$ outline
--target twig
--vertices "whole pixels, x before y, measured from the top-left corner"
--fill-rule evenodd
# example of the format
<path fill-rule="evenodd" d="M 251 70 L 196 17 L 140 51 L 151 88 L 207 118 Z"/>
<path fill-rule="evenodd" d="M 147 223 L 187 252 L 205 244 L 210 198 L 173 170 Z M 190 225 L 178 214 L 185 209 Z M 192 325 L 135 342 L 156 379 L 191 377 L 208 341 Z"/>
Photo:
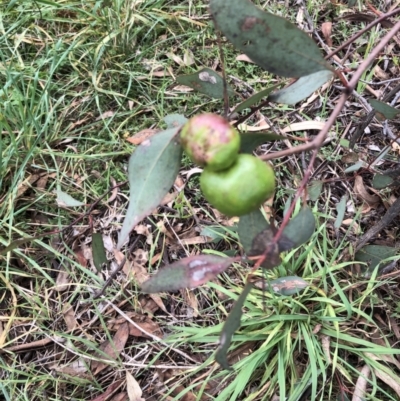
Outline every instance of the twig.
<path fill-rule="evenodd" d="M 128 181 L 124 181 L 124 182 L 117 184 L 113 186 L 102 195 L 93 203 L 90 206 L 88 210 L 65 227 L 63 229 L 59 230 L 50 231 L 36 236 L 24 238 L 17 240 L 11 242 L 7 247 L 0 249 L 0 255 L 4 254 L 13 250 L 18 246 L 28 242 L 43 238 L 44 237 L 58 234 L 62 234 L 90 214 L 93 210 L 99 203 L 100 201 L 116 188 L 120 187 L 128 183 Z"/>
<path fill-rule="evenodd" d="M 391 223 L 400 213 L 400 198 L 398 198 L 390 207 L 380 221 L 368 230 L 360 239 L 357 243 L 355 250 L 356 251 L 360 250 L 369 240 L 377 234 L 383 229 Z"/>
<path fill-rule="evenodd" d="M 312 141 L 308 143 L 300 145 L 294 148 L 276 152 L 259 157 L 263 160 L 269 160 L 288 156 L 293 154 L 315 149 L 320 148 L 324 141 L 330 129 L 336 120 L 344 106 L 347 99 L 352 93 L 363 73 L 374 60 L 392 38 L 400 29 L 400 21 L 395 24 L 395 25 L 385 36 L 375 48 L 371 52 L 367 58 L 360 65 L 353 75 L 352 79 L 348 83 L 348 85 L 343 92 L 339 100 L 324 127 Z"/>
<path fill-rule="evenodd" d="M 123 268 L 127 260 L 127 256 L 125 255 L 122 260 L 112 273 L 110 275 L 106 281 L 103 285 L 103 286 L 98 292 L 94 294 L 92 298 L 93 300 L 98 298 L 103 294 L 106 289 L 111 283 L 117 275 Z M 126 254 L 130 255 L 139 240 L 140 237 L 138 236 L 129 247 Z"/>
<path fill-rule="evenodd" d="M 280 227 L 276 233 L 271 243 L 257 261 L 253 269 L 258 268 L 264 261 L 275 244 L 277 244 L 284 230 L 288 223 L 297 202 L 306 186 L 311 174 L 313 166 L 319 150 L 323 143 L 330 129 L 344 106 L 347 99 L 352 93 L 363 73 L 395 34 L 400 30 L 400 20 L 372 51 L 366 60 L 364 60 L 355 72 L 347 87 L 344 90 L 338 102 L 325 125 L 316 137 L 310 143 L 297 146 L 296 148 L 278 152 L 260 157 L 264 160 L 268 160 L 289 155 L 303 151 L 312 149 L 313 153 L 310 162 L 298 189 L 288 211 L 285 216 Z M 400 198 L 397 203 L 400 209 Z"/>
<path fill-rule="evenodd" d="M 371 22 L 371 23 L 361 30 L 354 35 L 337 48 L 326 56 L 325 59 L 329 59 L 335 55 L 341 50 L 346 47 L 353 42 L 362 35 L 376 25 L 386 19 L 396 14 L 400 13 L 400 8 L 398 8 L 386 14 L 384 14 L 380 17 Z M 396 24 L 395 26 L 391 29 L 395 28 Z"/>

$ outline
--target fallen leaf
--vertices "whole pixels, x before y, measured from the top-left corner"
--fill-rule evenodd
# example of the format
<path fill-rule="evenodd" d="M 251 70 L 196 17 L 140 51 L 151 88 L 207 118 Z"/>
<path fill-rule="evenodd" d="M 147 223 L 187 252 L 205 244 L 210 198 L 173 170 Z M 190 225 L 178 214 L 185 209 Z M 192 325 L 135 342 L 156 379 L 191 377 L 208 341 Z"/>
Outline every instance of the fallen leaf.
<path fill-rule="evenodd" d="M 68 330 L 72 330 L 76 328 L 78 324 L 75 318 L 75 313 L 73 308 L 69 303 L 65 303 L 63 307 L 63 314 L 64 320 L 68 329 Z"/>
<path fill-rule="evenodd" d="M 379 196 L 375 195 L 371 195 L 366 189 L 363 182 L 363 178 L 360 176 L 356 176 L 355 179 L 354 188 L 354 192 L 358 199 L 364 201 L 370 208 L 374 208 L 375 207 L 379 204 L 380 200 Z"/>
<path fill-rule="evenodd" d="M 366 390 L 370 373 L 370 369 L 368 365 L 364 365 L 357 380 L 354 391 L 352 401 L 363 401 L 366 397 Z"/>
<path fill-rule="evenodd" d="M 113 115 L 114 117 L 115 112 L 111 110 L 110 110 L 108 111 L 107 111 L 103 113 L 99 116 L 96 119 L 96 121 L 112 117 Z"/>
<path fill-rule="evenodd" d="M 118 329 L 113 338 L 111 342 L 107 340 L 99 347 L 102 353 L 97 356 L 103 360 L 99 361 L 92 361 L 91 368 L 94 373 L 92 374 L 96 375 L 103 370 L 110 364 L 103 361 L 106 360 L 105 353 L 109 358 L 110 362 L 116 360 L 120 353 L 124 348 L 127 340 L 129 336 L 129 326 L 127 322 L 124 322 Z"/>
<path fill-rule="evenodd" d="M 30 178 L 25 179 L 22 183 L 18 185 L 16 197 L 17 198 L 21 197 L 28 189 L 32 188 L 32 184 L 33 184 L 39 180 L 40 176 L 39 174 L 34 174 L 29 177 Z"/>
<path fill-rule="evenodd" d="M 133 136 L 125 139 L 127 140 L 127 141 L 135 145 L 139 145 L 144 141 L 147 139 L 148 139 L 161 130 L 158 129 L 144 129 L 140 131 Z"/>
<path fill-rule="evenodd" d="M 148 245 L 152 245 L 153 243 L 153 236 L 152 232 L 150 232 L 149 228 L 150 227 L 140 224 L 136 226 L 135 226 L 134 230 L 137 234 L 146 236 L 146 242 Z"/>
<path fill-rule="evenodd" d="M 62 292 L 68 289 L 69 287 L 70 280 L 69 278 L 69 274 L 61 265 L 60 270 L 57 276 L 56 283 L 54 289 L 59 292 Z"/>
<path fill-rule="evenodd" d="M 241 54 L 236 57 L 236 61 L 242 61 L 251 63 L 255 64 L 254 63 L 246 54 Z"/>
<path fill-rule="evenodd" d="M 112 401 L 126 401 L 128 398 L 128 393 L 126 392 L 122 392 L 124 393 L 120 393 L 116 395 L 111 399 L 109 400 Z"/>
<path fill-rule="evenodd" d="M 382 370 L 375 368 L 374 371 L 376 376 L 390 387 L 397 393 L 398 397 L 400 397 L 400 381 L 396 374 L 391 374 Z"/>
<path fill-rule="evenodd" d="M 140 314 L 135 312 L 126 312 L 125 314 L 138 326 L 142 329 L 151 334 L 158 336 L 162 333 L 158 324 L 159 323 L 154 322 L 149 316 Z M 128 322 L 123 317 L 119 317 L 115 319 L 111 319 L 108 323 L 108 327 L 112 330 L 119 330 L 121 326 L 127 323 L 129 326 L 129 335 L 137 337 L 141 337 L 148 338 L 146 334 L 138 328 Z"/>
<path fill-rule="evenodd" d="M 56 372 L 65 374 L 70 376 L 77 377 L 87 377 L 87 373 L 88 369 L 87 363 L 81 358 L 80 358 L 76 360 L 67 365 L 59 366 L 56 365 L 50 366 L 51 369 L 56 371 Z"/>
<path fill-rule="evenodd" d="M 119 389 L 123 383 L 123 380 L 119 380 L 111 383 L 108 387 L 106 391 L 102 394 L 91 400 L 92 401 L 117 401 L 115 400 L 122 401 L 126 401 L 127 397 L 123 398 L 119 397 L 119 399 L 115 397 L 125 394 L 126 396 L 126 393 L 120 393 L 116 395 L 110 400 L 109 398 L 113 393 Z"/>
<path fill-rule="evenodd" d="M 60 190 L 56 190 L 57 197 L 56 201 L 58 206 L 65 207 L 77 207 L 85 205 L 86 204 L 82 202 L 77 200 L 68 194 Z"/>
<path fill-rule="evenodd" d="M 331 39 L 332 31 L 332 22 L 329 21 L 327 22 L 322 23 L 321 28 L 322 33 L 328 46 L 331 47 L 332 47 L 332 37 Z"/>
<path fill-rule="evenodd" d="M 199 316 L 198 305 L 198 301 L 195 293 L 191 290 L 186 290 L 185 293 L 185 299 L 188 305 L 187 311 L 186 315 L 190 318 L 195 318 Z"/>
<path fill-rule="evenodd" d="M 145 400 L 142 396 L 142 391 L 138 383 L 132 375 L 128 372 L 126 372 L 127 389 L 129 400 L 130 401 L 145 401 Z"/>
<path fill-rule="evenodd" d="M 85 257 L 83 250 L 81 248 L 77 248 L 74 250 L 75 258 L 79 264 L 83 267 L 87 267 L 88 262 L 86 258 Z"/>

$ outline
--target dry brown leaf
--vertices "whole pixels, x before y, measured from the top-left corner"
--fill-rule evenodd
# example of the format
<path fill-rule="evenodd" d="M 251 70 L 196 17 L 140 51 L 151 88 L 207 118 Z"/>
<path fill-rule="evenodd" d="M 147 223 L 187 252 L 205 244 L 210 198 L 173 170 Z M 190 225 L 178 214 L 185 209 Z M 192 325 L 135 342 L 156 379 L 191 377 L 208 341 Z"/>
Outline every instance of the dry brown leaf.
<path fill-rule="evenodd" d="M 332 47 L 332 37 L 331 39 L 332 31 L 332 22 L 329 21 L 327 22 L 322 23 L 321 28 L 322 33 L 328 46 L 331 47 Z"/>
<path fill-rule="evenodd" d="M 194 237 L 181 239 L 180 242 L 180 244 L 185 246 L 188 245 L 192 245 L 203 244 L 213 242 L 213 238 L 206 236 L 196 236 Z"/>
<path fill-rule="evenodd" d="M 376 376 L 394 390 L 397 394 L 400 399 L 400 379 L 396 376 L 393 374 L 389 374 L 389 373 L 382 370 L 375 368 L 374 371 Z"/>
<path fill-rule="evenodd" d="M 113 116 L 114 116 L 115 112 L 111 110 L 110 110 L 108 111 L 107 111 L 103 113 L 95 119 L 97 120 L 95 121 L 98 121 L 104 119 L 109 118 Z"/>
<path fill-rule="evenodd" d="M 149 319 L 147 321 L 139 323 L 135 321 L 136 324 L 145 331 L 150 334 L 152 334 L 158 337 L 161 333 L 159 325 L 155 322 L 154 322 Z M 150 337 L 138 328 L 130 324 L 129 327 L 129 335 L 136 337 L 141 337 L 148 338 Z"/>
<path fill-rule="evenodd" d="M 149 252 L 142 249 L 136 249 L 133 253 L 134 258 L 134 262 L 142 265 L 147 264 L 147 263 L 149 259 Z"/>
<path fill-rule="evenodd" d="M 133 136 L 125 139 L 127 140 L 127 141 L 135 145 L 140 145 L 143 141 L 148 139 L 158 132 L 160 132 L 160 130 L 158 129 L 144 129 L 140 131 Z"/>
<path fill-rule="evenodd" d="M 147 226 L 139 224 L 140 225 L 135 226 L 134 230 L 137 234 L 146 236 L 146 242 L 148 245 L 152 245 L 153 243 L 153 235 L 151 231 L 150 233 L 149 226 Z"/>
<path fill-rule="evenodd" d="M 174 191 L 174 192 L 166 194 L 160 203 L 159 206 L 163 206 L 167 205 L 171 202 L 175 200 L 179 193 L 178 191 Z"/>
<path fill-rule="evenodd" d="M 62 292 L 68 289 L 70 281 L 69 274 L 61 265 L 58 275 L 57 274 L 56 284 L 54 288 L 56 291 L 61 292 Z"/>
<path fill-rule="evenodd" d="M 368 365 L 364 365 L 357 380 L 354 391 L 352 399 L 352 401 L 362 401 L 365 399 L 367 384 L 368 384 L 367 380 L 369 377 L 370 373 L 370 369 Z"/>
<path fill-rule="evenodd" d="M 58 366 L 56 365 L 50 366 L 51 369 L 64 374 L 75 377 L 87 377 L 87 364 L 82 358 L 78 358 L 80 359 L 74 361 L 67 365 L 62 366 Z"/>
<path fill-rule="evenodd" d="M 378 65 L 377 64 L 374 68 L 373 73 L 374 71 L 374 76 L 378 78 L 380 80 L 385 80 L 389 79 L 389 75 Z"/>
<path fill-rule="evenodd" d="M 129 326 L 127 322 L 125 322 L 119 327 L 113 338 L 111 342 L 107 341 L 100 345 L 100 349 L 104 352 L 98 355 L 103 361 L 92 361 L 91 368 L 94 375 L 96 375 L 107 367 L 109 363 L 103 362 L 106 359 L 105 354 L 109 356 L 110 361 L 114 361 L 118 357 L 120 353 L 124 348 L 126 343 L 129 336 Z"/>
<path fill-rule="evenodd" d="M 362 232 L 360 225 L 356 222 L 354 222 L 354 220 L 350 218 L 342 221 L 342 225 L 347 226 L 352 226 L 352 231 L 353 229 L 354 234 L 361 234 Z"/>
<path fill-rule="evenodd" d="M 127 394 L 125 393 L 120 393 L 116 395 L 111 399 L 109 397 L 116 391 L 120 388 L 124 381 L 123 380 L 119 380 L 111 383 L 108 387 L 106 391 L 102 394 L 91 400 L 92 401 L 111 401 L 113 400 L 126 401 L 127 397 L 125 395 L 125 399 L 120 397 L 116 398 L 122 394 Z"/>
<path fill-rule="evenodd" d="M 173 89 L 174 91 L 181 92 L 185 93 L 193 91 L 193 88 L 183 85 L 176 85 Z"/>
<path fill-rule="evenodd" d="M 147 269 L 143 266 L 142 265 L 135 262 L 133 262 L 130 266 L 130 272 L 133 273 L 134 276 L 138 284 L 141 285 L 141 284 L 149 279 L 149 275 Z"/>
<path fill-rule="evenodd" d="M 375 195 L 371 195 L 366 189 L 363 182 L 363 178 L 361 176 L 357 176 L 355 177 L 354 188 L 354 192 L 358 199 L 364 201 L 370 208 L 374 208 L 375 207 L 379 204 L 380 200 L 379 196 Z"/>
<path fill-rule="evenodd" d="M 84 252 L 82 249 L 78 248 L 74 250 L 75 256 L 76 259 L 79 264 L 84 267 L 87 267 L 88 262 L 84 254 Z"/>
<path fill-rule="evenodd" d="M 126 372 L 127 391 L 128 393 L 129 401 L 145 401 L 145 400 L 142 396 L 142 391 L 139 384 L 138 383 L 132 375 L 128 372 Z"/>
<path fill-rule="evenodd" d="M 120 251 L 116 249 L 113 250 L 114 256 L 114 257 L 118 265 L 120 265 L 124 259 L 125 258 L 123 253 Z M 126 259 L 123 267 L 122 270 L 126 276 L 129 276 L 131 269 L 131 262 L 130 262 L 127 260 Z"/>
<path fill-rule="evenodd" d="M 21 197 L 26 191 L 32 187 L 32 185 L 40 179 L 40 174 L 32 174 L 34 175 L 30 175 L 30 177 L 26 179 L 21 183 L 18 185 L 16 197 L 17 198 Z"/>
<path fill-rule="evenodd" d="M 190 318 L 194 317 L 195 318 L 199 316 L 198 305 L 198 301 L 195 293 L 192 290 L 188 290 L 184 292 L 184 296 L 189 308 L 187 308 L 187 316 Z"/>
<path fill-rule="evenodd" d="M 64 320 L 68 329 L 68 330 L 72 330 L 76 328 L 78 325 L 78 324 L 75 318 L 75 313 L 73 307 L 68 303 L 66 303 L 63 307 L 63 314 Z"/>
<path fill-rule="evenodd" d="M 126 401 L 128 398 L 128 393 L 124 392 L 122 393 L 120 393 L 116 395 L 111 399 L 109 400 L 112 401 Z"/>
<path fill-rule="evenodd" d="M 236 61 L 242 61 L 251 63 L 255 63 L 245 54 L 241 54 L 236 57 Z"/>

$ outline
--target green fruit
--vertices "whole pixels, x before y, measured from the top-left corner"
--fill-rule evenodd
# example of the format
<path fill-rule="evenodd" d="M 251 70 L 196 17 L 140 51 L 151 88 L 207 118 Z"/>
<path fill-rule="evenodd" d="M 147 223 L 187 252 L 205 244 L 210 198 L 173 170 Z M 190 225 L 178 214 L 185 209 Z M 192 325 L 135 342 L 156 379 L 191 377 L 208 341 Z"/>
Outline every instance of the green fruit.
<path fill-rule="evenodd" d="M 270 165 L 251 155 L 247 154 L 240 154 L 234 165 L 228 169 L 217 172 L 213 171 L 207 167 L 204 170 L 200 178 L 200 185 L 205 198 L 212 205 L 219 211 L 228 216 L 238 216 L 250 213 L 260 207 L 261 204 L 274 193 L 275 187 L 275 178 L 273 169 Z"/>
<path fill-rule="evenodd" d="M 201 166 L 205 166 L 214 171 L 218 171 L 223 170 L 231 166 L 237 158 L 240 146 L 240 136 L 236 129 L 231 126 L 223 117 L 210 113 L 206 113 L 191 118 L 183 127 L 180 133 L 181 143 L 183 148 L 193 162 Z"/>

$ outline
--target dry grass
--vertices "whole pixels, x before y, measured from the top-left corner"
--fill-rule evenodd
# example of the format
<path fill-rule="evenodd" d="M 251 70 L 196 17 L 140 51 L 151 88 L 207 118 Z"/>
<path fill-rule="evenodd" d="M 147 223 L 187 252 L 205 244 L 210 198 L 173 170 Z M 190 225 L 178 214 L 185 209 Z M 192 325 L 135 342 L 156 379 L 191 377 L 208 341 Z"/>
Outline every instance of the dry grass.
<path fill-rule="evenodd" d="M 319 222 L 317 231 L 308 245 L 285 255 L 281 266 L 265 274 L 268 279 L 297 274 L 314 284 L 298 297 L 281 298 L 255 290 L 246 301 L 242 327 L 234 338 L 230 359 L 236 371 L 228 373 L 219 370 L 213 359 L 219 332 L 246 279 L 247 267 L 236 264 L 216 281 L 196 290 L 150 296 L 140 294 L 140 283 L 160 266 L 199 251 L 229 254 L 240 252 L 235 219 L 227 219 L 204 203 L 198 188 L 198 179 L 186 157 L 175 187 L 185 188 L 132 231 L 130 242 L 138 241 L 123 270 L 101 298 L 92 298 L 125 255 L 114 249 L 127 203 L 128 186 L 124 184 L 85 214 L 90 206 L 114 184 L 126 181 L 127 160 L 134 148 L 126 139 L 145 129 L 164 128 L 162 118 L 169 113 L 193 114 L 202 111 L 221 111 L 222 104 L 173 86 L 175 77 L 203 66 L 220 68 L 218 49 L 205 2 L 155 0 L 127 2 L 120 0 L 78 2 L 37 1 L 11 2 L 0 10 L 0 108 L 1 144 L 0 207 L 0 243 L 3 248 L 17 240 L 44 234 L 41 238 L 15 244 L 14 250 L 0 255 L 0 393 L 5 400 L 127 400 L 137 384 L 146 400 L 268 400 L 279 394 L 281 399 L 306 400 L 308 390 L 317 399 L 332 399 L 345 394 L 350 399 L 361 368 L 367 363 L 372 373 L 367 382 L 367 400 L 397 400 L 399 396 L 399 299 L 397 271 L 382 276 L 376 269 L 370 277 L 360 277 L 347 252 L 358 235 L 376 222 L 385 211 L 384 201 L 371 211 L 361 207 L 356 215 L 347 210 L 345 220 L 352 219 L 352 225 L 335 228 L 336 204 L 346 194 L 358 208 L 362 203 L 354 194 L 352 174 L 344 175 L 347 137 L 364 113 L 365 101 L 372 89 L 384 93 L 395 85 L 370 70 L 338 121 L 332 141 L 322 148 L 314 178 L 325 181 L 322 193 L 312 205 Z M 335 84 L 320 92 L 313 102 L 295 107 L 281 106 L 258 114 L 247 124 L 253 124 L 266 116 L 277 127 L 283 128 L 292 123 L 327 118 L 339 92 Z M 307 163 L 307 154 L 274 162 L 279 182 L 273 212 L 278 224 Z M 245 96 L 274 79 L 254 65 L 234 61 L 237 53 L 226 44 L 227 74 L 236 78 L 230 83 Z M 382 136 L 380 122 L 373 121 L 371 134 L 362 136 L 357 145 L 357 156 L 369 162 L 376 157 L 375 145 L 382 149 L 391 142 Z M 358 41 L 345 65 L 351 66 L 369 53 L 385 28 L 379 27 Z M 339 17 L 342 7 L 312 3 L 307 6 L 316 31 L 326 19 Z M 92 235 L 101 232 L 107 253 L 108 264 L 97 269 L 93 260 Z M 399 59 L 394 48 L 378 63 L 390 79 L 398 76 Z M 334 47 L 359 29 L 359 22 L 337 22 L 335 26 Z M 265 7 L 294 21 L 299 8 L 276 3 Z M 84 203 L 81 207 L 64 207 L 56 198 L 57 189 Z M 385 230 L 381 240 L 388 244 L 398 243 L 398 220 Z M 381 169 L 393 167 L 398 156 L 394 148 L 383 158 Z M 383 191 L 380 196 L 385 202 L 399 193 Z M 298 20 L 303 30 L 309 27 L 306 16 Z M 260 154 L 271 150 L 269 144 L 258 148 Z M 366 183 L 370 178 L 369 172 L 360 173 Z M 399 128 L 397 120 L 391 122 L 392 131 Z M 61 235 L 45 234 L 66 228 Z M 287 146 L 279 142 L 272 149 Z M 313 131 L 293 135 L 313 135 Z"/>

